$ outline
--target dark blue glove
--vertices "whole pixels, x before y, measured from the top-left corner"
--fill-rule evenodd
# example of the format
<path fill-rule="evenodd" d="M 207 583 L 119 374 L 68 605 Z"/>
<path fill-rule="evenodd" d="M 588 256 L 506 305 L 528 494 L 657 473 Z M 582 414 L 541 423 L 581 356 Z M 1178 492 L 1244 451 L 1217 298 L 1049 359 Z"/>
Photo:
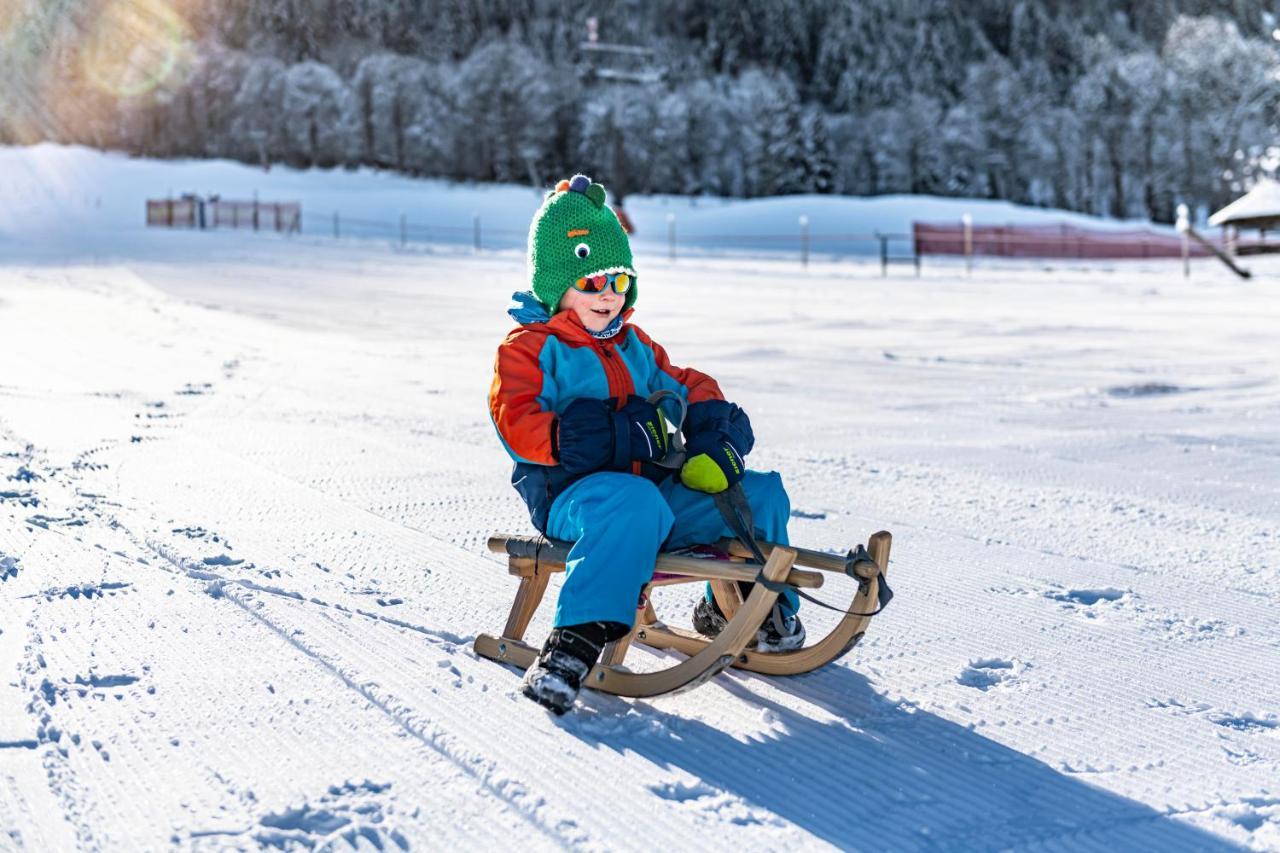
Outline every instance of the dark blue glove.
<path fill-rule="evenodd" d="M 575 474 L 586 473 L 601 469 L 628 470 L 633 460 L 653 461 L 662 459 L 668 451 L 669 439 L 666 420 L 657 407 L 633 394 L 620 411 L 613 408 L 614 398 L 607 400 L 580 398 L 572 401 L 558 419 L 553 434 L 553 451 L 566 471 Z"/>
<path fill-rule="evenodd" d="M 617 450 L 626 450 L 615 460 L 623 466 L 632 460 L 657 461 L 666 456 L 669 448 L 669 438 L 667 421 L 658 408 L 644 399 L 633 395 L 628 398 L 628 402 L 615 415 L 615 430 Z"/>
<path fill-rule="evenodd" d="M 556 427 L 553 431 L 553 449 L 565 470 L 572 474 L 587 473 L 610 465 L 614 457 L 614 410 L 604 399 L 580 398 L 571 402 L 555 423 Z"/>
<path fill-rule="evenodd" d="M 692 442 L 704 433 L 716 433 L 724 437 L 742 457 L 748 455 L 754 446 L 754 435 L 747 413 L 734 404 L 723 400 L 706 400 L 690 405 L 682 428 L 687 442 Z"/>

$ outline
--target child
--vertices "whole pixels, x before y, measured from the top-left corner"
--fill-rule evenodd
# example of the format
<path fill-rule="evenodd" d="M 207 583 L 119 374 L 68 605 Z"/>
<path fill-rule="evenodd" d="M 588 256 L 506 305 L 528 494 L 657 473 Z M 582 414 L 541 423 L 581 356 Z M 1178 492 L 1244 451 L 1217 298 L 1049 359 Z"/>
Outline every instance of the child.
<path fill-rule="evenodd" d="M 499 347 L 489 399 L 491 417 L 515 465 L 511 481 L 528 505 L 534 525 L 549 537 L 573 542 L 551 634 L 523 682 L 523 693 L 558 714 L 568 710 L 605 644 L 626 635 L 635 621 L 638 594 L 651 577 L 658 551 L 708 543 L 732 535 L 710 496 L 742 481 L 760 538 L 786 545 L 790 505 L 778 474 L 745 470 L 743 460 L 755 441 L 747 414 L 725 399 L 714 379 L 695 370 L 672 365 L 662 347 L 629 321 L 638 293 L 628 237 L 606 200 L 605 188 L 578 174 L 549 192 L 530 227 L 528 257 L 531 292 L 517 293 L 509 313 L 520 324 Z M 677 472 L 654 464 L 668 453 L 668 433 L 663 415 L 645 399 L 660 389 L 673 390 L 689 403 L 684 424 L 687 460 Z M 787 592 L 757 634 L 758 651 L 783 651 L 801 647 L 805 638 L 794 593 Z M 712 637 L 727 624 L 708 591 L 694 610 L 694 627 Z"/>

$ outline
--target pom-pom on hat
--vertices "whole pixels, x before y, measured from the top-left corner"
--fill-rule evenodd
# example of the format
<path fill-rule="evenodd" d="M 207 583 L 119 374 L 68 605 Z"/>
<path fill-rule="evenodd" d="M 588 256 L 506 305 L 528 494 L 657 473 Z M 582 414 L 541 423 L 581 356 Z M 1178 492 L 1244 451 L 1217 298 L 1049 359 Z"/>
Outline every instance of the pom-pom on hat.
<path fill-rule="evenodd" d="M 532 293 L 546 308 L 550 315 L 554 315 L 564 294 L 577 278 L 602 273 L 626 272 L 634 281 L 636 277 L 628 237 L 616 214 L 605 202 L 607 195 L 604 187 L 581 173 L 568 180 L 562 180 L 548 193 L 531 224 L 528 243 L 528 268 Z M 625 297 L 624 310 L 631 308 L 636 301 L 637 287 L 633 283 Z"/>

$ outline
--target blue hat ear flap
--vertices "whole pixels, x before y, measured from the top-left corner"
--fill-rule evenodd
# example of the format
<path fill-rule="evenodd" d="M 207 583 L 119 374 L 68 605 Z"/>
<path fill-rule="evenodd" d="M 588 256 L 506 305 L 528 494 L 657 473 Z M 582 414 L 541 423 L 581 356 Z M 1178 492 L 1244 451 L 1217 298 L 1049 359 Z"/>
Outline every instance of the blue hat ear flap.
<path fill-rule="evenodd" d="M 604 186 L 598 183 L 593 183 L 584 191 L 587 197 L 598 209 L 602 208 L 605 203 L 607 195 Z"/>

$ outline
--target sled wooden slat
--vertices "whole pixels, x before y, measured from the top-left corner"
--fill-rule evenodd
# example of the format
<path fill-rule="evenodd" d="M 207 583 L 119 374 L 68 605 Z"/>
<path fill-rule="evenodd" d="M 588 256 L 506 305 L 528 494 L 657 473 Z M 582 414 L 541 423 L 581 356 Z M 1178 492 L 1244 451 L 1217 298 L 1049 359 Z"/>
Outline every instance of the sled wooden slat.
<path fill-rule="evenodd" d="M 719 609 L 727 620 L 731 620 L 743 603 L 743 596 L 740 588 L 737 583 L 726 581 L 711 581 L 711 587 L 713 596 Z"/>
<path fill-rule="evenodd" d="M 636 623 L 625 637 L 609 643 L 604 647 L 600 660 L 601 665 L 616 666 L 622 664 L 636 634 L 644 620 L 644 607 L 637 617 Z M 649 607 L 647 598 L 650 588 L 646 586 L 642 591 L 641 596 L 645 602 L 645 606 Z"/>
<path fill-rule="evenodd" d="M 846 563 L 844 557 L 792 546 L 788 546 L 797 552 L 797 565 L 829 572 L 846 574 Z M 718 540 L 716 547 L 736 557 L 750 558 L 753 556 L 746 547 L 735 539 L 726 539 Z M 855 567 L 855 572 L 864 579 L 871 580 L 877 575 L 875 569 L 869 565 L 860 564 Z M 763 553 L 767 557 L 775 543 L 760 541 L 759 544 Z"/>
<path fill-rule="evenodd" d="M 746 650 L 739 654 L 732 665 L 750 671 L 772 675 L 792 675 L 811 671 L 838 659 L 854 647 L 865 633 L 870 617 L 865 615 L 877 608 L 879 580 L 874 577 L 861 584 L 858 592 L 846 609 L 851 612 L 846 613 L 828 635 L 821 640 L 796 651 L 777 653 L 762 653 Z M 711 641 L 692 631 L 672 627 L 656 622 L 636 629 L 634 642 L 660 649 L 672 649 L 691 655 L 699 654 Z M 887 571 L 892 538 L 888 532 L 880 531 L 869 538 L 867 550 L 881 572 Z"/>
<path fill-rule="evenodd" d="M 503 632 L 504 636 L 516 639 L 522 639 L 526 630 L 542 599 L 549 581 L 550 573 L 543 571 L 537 571 L 528 576 L 523 577 L 517 591 L 516 597 Z"/>
<path fill-rule="evenodd" d="M 662 553 L 656 558 L 655 571 L 681 575 L 696 579 L 753 582 L 757 576 L 758 564 L 692 557 L 680 554 Z M 535 537 L 498 535 L 488 539 L 488 547 L 491 552 L 509 555 L 513 564 L 516 560 L 534 562 L 553 571 L 562 571 L 569 549 L 558 543 Z M 784 581 L 799 588 L 814 589 L 822 586 L 825 579 L 821 573 L 792 568 Z M 516 575 L 516 569 L 512 567 L 511 572 Z"/>
<path fill-rule="evenodd" d="M 667 669 L 651 673 L 635 673 L 610 664 L 598 663 L 588 675 L 584 686 L 615 695 L 640 698 L 673 693 L 699 685 L 737 660 L 776 600 L 777 593 L 757 584 L 753 588 L 736 617 L 720 634 L 686 659 Z M 524 668 L 530 666 L 537 657 L 537 650 L 517 639 L 481 634 L 475 641 L 474 648 L 477 654 Z M 763 569 L 764 578 L 778 582 L 787 577 L 796 556 L 795 552 L 785 547 L 775 547 Z"/>

